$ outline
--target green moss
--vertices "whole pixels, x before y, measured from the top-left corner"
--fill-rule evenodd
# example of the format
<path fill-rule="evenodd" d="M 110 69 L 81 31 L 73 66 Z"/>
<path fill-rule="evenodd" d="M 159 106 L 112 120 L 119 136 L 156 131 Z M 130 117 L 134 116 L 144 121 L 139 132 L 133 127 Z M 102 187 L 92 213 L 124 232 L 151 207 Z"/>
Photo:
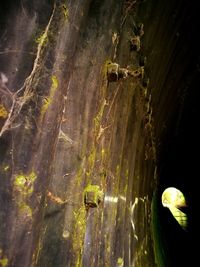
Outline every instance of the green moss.
<path fill-rule="evenodd" d="M 84 206 L 83 206 L 77 210 L 73 212 L 74 218 L 74 229 L 72 238 L 73 242 L 72 244 L 73 250 L 76 256 L 77 260 L 76 265 L 74 266 L 80 267 L 81 265 L 82 254 L 83 252 L 84 238 L 86 227 L 86 211 Z"/>
<path fill-rule="evenodd" d="M 41 32 L 41 29 L 38 33 L 39 36 L 35 38 L 35 41 L 38 45 L 38 47 L 42 48 L 46 46 L 47 46 L 47 45 L 49 41 L 49 33 L 50 35 L 52 34 L 49 30 L 49 28 L 50 24 L 48 24 L 44 31 Z"/>
<path fill-rule="evenodd" d="M 42 107 L 41 110 L 41 114 L 44 115 L 51 104 L 52 104 L 54 96 L 55 93 L 57 88 L 58 88 L 59 83 L 57 77 L 54 75 L 51 76 L 52 85 L 51 85 L 49 97 L 46 97 L 43 101 Z"/>
<path fill-rule="evenodd" d="M 41 108 L 41 113 L 43 116 L 46 112 L 48 108 L 51 103 L 52 102 L 50 98 L 45 98 L 43 101 L 42 110 Z"/>
<path fill-rule="evenodd" d="M 19 212 L 26 216 L 28 216 L 32 217 L 32 211 L 30 207 L 27 203 L 28 200 L 31 195 L 32 195 L 34 187 L 34 183 L 37 177 L 35 173 L 33 171 L 29 174 L 24 175 L 26 174 L 21 173 L 15 176 L 14 185 L 13 183 L 14 188 L 15 198 Z"/>
<path fill-rule="evenodd" d="M 0 266 L 5 267 L 8 265 L 8 259 L 6 258 L 2 258 L 4 259 L 0 259 Z"/>
<path fill-rule="evenodd" d="M 101 191 L 99 186 L 97 185 L 90 185 L 92 184 L 88 185 L 84 190 L 84 194 L 86 203 L 87 204 L 90 206 L 90 204 L 93 206 L 97 207 L 99 203 L 99 201 L 102 201 L 103 197 L 103 191 Z"/>
<path fill-rule="evenodd" d="M 40 34 L 41 35 L 36 38 L 36 43 L 42 46 L 45 46 L 47 43 L 48 42 L 48 38 L 46 32 L 43 32 Z"/>
<path fill-rule="evenodd" d="M 32 209 L 26 204 L 22 202 L 21 204 L 20 202 L 19 209 L 20 213 L 24 214 L 25 216 L 32 217 Z"/>
<path fill-rule="evenodd" d="M 123 258 L 119 257 L 117 260 L 117 264 L 119 265 L 123 265 L 124 261 L 123 262 Z"/>
<path fill-rule="evenodd" d="M 33 190 L 33 187 L 35 180 L 37 177 L 34 171 L 30 173 L 31 174 L 25 175 L 22 173 L 18 175 L 16 175 L 14 182 L 14 189 L 19 192 L 23 195 L 28 197 L 32 194 Z"/>
<path fill-rule="evenodd" d="M 93 192 L 98 195 L 99 194 L 103 193 L 102 192 L 99 187 L 100 186 L 96 185 L 89 184 L 84 190 L 85 194 L 87 192 Z"/>
<path fill-rule="evenodd" d="M 81 259 L 79 255 L 77 262 L 76 263 L 76 267 L 80 267 L 81 265 Z"/>
<path fill-rule="evenodd" d="M 0 250 L 0 265 L 1 267 L 5 267 L 8 266 L 8 258 L 4 256 L 3 257 L 3 252 L 1 248 Z"/>
<path fill-rule="evenodd" d="M 51 79 L 52 81 L 51 92 L 54 91 L 54 93 L 57 88 L 59 84 L 58 81 L 57 77 L 54 75 L 52 75 Z"/>
<path fill-rule="evenodd" d="M 69 18 L 69 10 L 66 4 L 64 4 L 60 7 L 62 7 L 62 11 L 65 19 L 68 20 Z"/>

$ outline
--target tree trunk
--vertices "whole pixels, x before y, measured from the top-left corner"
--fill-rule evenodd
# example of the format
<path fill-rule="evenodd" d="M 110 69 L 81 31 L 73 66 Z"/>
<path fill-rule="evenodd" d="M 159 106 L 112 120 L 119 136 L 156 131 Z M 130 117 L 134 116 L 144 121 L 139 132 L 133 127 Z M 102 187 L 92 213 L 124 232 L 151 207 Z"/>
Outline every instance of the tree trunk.
<path fill-rule="evenodd" d="M 151 212 L 153 195 L 162 183 L 161 189 L 168 184 L 162 176 L 158 178 L 158 170 L 162 171 L 162 164 L 171 136 L 181 136 L 183 125 L 182 118 L 187 110 L 186 94 L 193 101 L 196 92 L 193 88 L 188 92 L 196 74 L 190 70 L 193 60 L 194 52 L 190 43 L 182 47 L 181 44 L 188 42 L 183 29 L 192 27 L 193 20 L 187 27 L 185 15 L 190 4 L 183 6 L 179 0 L 171 4 L 166 1 L 140 1 L 106 0 L 34 1 L 3 1 L 0 5 L 1 38 L 0 43 L 0 160 L 0 266 L 19 267 L 39 266 L 43 267 L 86 266 L 134 266 L 138 267 L 163 266 L 161 262 L 169 260 L 162 254 L 160 259 L 156 250 L 156 231 L 153 216 Z M 182 61 L 187 52 L 189 59 Z M 187 179 L 185 188 L 190 185 Z M 196 41 L 191 33 L 192 42 Z"/>

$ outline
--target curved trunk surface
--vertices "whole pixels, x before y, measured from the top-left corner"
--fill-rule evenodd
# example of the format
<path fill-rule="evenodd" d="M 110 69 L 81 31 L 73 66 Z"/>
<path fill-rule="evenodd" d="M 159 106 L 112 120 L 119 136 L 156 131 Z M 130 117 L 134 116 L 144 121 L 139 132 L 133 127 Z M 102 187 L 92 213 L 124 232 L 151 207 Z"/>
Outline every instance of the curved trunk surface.
<path fill-rule="evenodd" d="M 0 266 L 19 267 L 39 266 L 43 267 L 80 266 L 134 266 L 139 267 L 152 266 L 176 266 L 181 260 L 181 252 L 177 251 L 175 259 L 173 252 L 164 252 L 165 241 L 160 241 L 159 209 L 156 198 L 161 190 L 172 183 L 189 193 L 192 189 L 192 181 L 185 178 L 167 178 L 174 166 L 167 168 L 162 165 L 172 164 L 169 159 L 171 154 L 181 158 L 174 172 L 174 176 L 178 173 L 181 165 L 189 160 L 181 155 L 183 141 L 188 154 L 193 151 L 184 139 L 197 134 L 194 123 L 197 118 L 196 90 L 193 85 L 196 78 L 194 37 L 198 30 L 193 26 L 193 32 L 186 33 L 196 20 L 188 16 L 190 5 L 177 0 L 170 4 L 166 1 L 142 1 L 104 0 L 42 1 L 3 1 L 0 7 L 0 146 Z M 176 241 L 177 245 L 182 253 L 188 249 Z M 180 232 L 179 236 L 183 242 L 190 239 Z M 189 134 L 186 129 L 188 124 L 193 131 Z M 191 106 L 193 110 L 186 119 Z M 176 139 L 180 143 L 177 150 Z M 192 43 L 187 43 L 189 37 Z"/>

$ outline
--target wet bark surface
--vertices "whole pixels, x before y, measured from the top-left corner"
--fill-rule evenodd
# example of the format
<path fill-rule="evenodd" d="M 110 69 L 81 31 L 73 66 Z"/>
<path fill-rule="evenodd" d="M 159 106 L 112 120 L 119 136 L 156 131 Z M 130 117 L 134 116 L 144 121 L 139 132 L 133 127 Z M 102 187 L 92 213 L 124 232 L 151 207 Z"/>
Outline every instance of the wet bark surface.
<path fill-rule="evenodd" d="M 185 83 L 190 87 L 193 80 L 193 72 L 188 71 L 188 66 L 193 64 L 192 60 L 182 65 L 182 54 L 191 50 L 190 45 L 185 47 L 173 58 L 175 52 L 181 41 L 176 41 L 177 35 L 182 28 L 180 13 L 186 11 L 178 0 L 174 5 L 160 3 L 155 9 L 154 1 L 97 1 L 63 1 L 10 1 L 0 4 L 1 23 L 0 56 L 0 160 L 0 265 L 13 267 L 46 266 L 121 266 L 152 267 L 158 265 L 153 242 L 151 206 L 154 191 L 159 183 L 159 174 L 162 185 L 159 190 L 167 186 L 162 171 L 166 173 L 158 164 L 169 162 L 164 158 L 166 147 L 162 146 L 176 124 L 175 132 L 182 130 L 181 118 L 186 105 L 184 101 L 186 92 Z M 141 34 L 140 47 L 135 50 L 131 40 L 138 32 L 138 23 L 144 23 L 145 35 Z M 108 75 L 109 66 L 115 67 L 111 81 Z M 173 10 L 177 21 L 173 23 L 169 20 Z M 180 68 L 180 72 L 174 78 L 172 65 L 175 69 Z M 94 201 L 93 205 L 86 204 L 89 198 Z M 162 15 L 165 10 L 167 19 L 162 21 Z M 143 70 L 144 56 L 148 59 Z M 167 55 L 162 62 L 163 50 Z M 173 31 L 175 23 L 178 31 Z M 190 100 L 196 92 L 192 91 Z M 180 83 L 183 76 L 187 79 Z M 166 81 L 169 74 L 172 78 Z M 153 17 L 153 24 L 149 23 Z M 174 114 L 178 109 L 173 122 Z M 88 193 L 88 188 L 93 191 Z"/>

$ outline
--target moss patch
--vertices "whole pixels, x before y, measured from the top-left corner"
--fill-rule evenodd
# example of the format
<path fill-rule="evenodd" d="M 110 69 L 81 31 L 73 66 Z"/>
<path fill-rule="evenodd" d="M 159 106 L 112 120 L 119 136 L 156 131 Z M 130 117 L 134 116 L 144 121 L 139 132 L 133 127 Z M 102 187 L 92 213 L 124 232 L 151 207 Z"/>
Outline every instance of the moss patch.
<path fill-rule="evenodd" d="M 0 105 L 0 118 L 6 119 L 8 116 L 8 112 L 5 107 L 1 104 Z"/>
<path fill-rule="evenodd" d="M 121 266 L 122 266 L 124 262 L 123 259 L 124 258 L 119 257 L 117 260 L 117 264 Z"/>
<path fill-rule="evenodd" d="M 100 204 L 98 203 L 101 202 L 103 198 L 103 193 L 100 189 L 98 185 L 91 185 L 91 184 L 87 186 L 84 191 L 84 201 L 86 206 L 92 207 L 96 207 Z"/>
<path fill-rule="evenodd" d="M 73 241 L 73 250 L 76 256 L 77 260 L 76 264 L 75 266 L 79 267 L 81 266 L 81 262 L 83 250 L 84 241 L 84 237 L 86 229 L 86 210 L 84 206 L 83 206 L 77 210 L 73 212 L 74 218 L 74 222 Z"/>
<path fill-rule="evenodd" d="M 32 171 L 30 174 L 26 175 L 25 175 L 22 173 L 18 175 L 16 175 L 14 182 L 14 189 L 19 192 L 20 192 L 20 194 L 28 197 L 32 194 L 33 190 L 33 187 L 35 180 L 37 177 L 35 173 L 35 172 Z"/>
<path fill-rule="evenodd" d="M 0 259 L 0 266 L 5 267 L 8 265 L 8 259 L 6 258 L 2 258 L 4 259 Z"/>
<path fill-rule="evenodd" d="M 37 40 L 35 40 L 37 44 L 41 45 L 42 47 L 46 46 L 46 45 L 48 41 L 48 37 L 46 32 L 42 32 L 36 39 Z"/>
<path fill-rule="evenodd" d="M 35 173 L 33 171 L 29 174 L 24 175 L 26 174 L 21 173 L 15 176 L 14 185 L 13 183 L 14 189 L 14 196 L 17 203 L 18 210 L 22 213 L 27 216 L 32 216 L 32 211 L 30 207 L 27 202 L 28 202 L 29 197 L 32 195 L 34 187 L 34 183 L 37 177 Z"/>
<path fill-rule="evenodd" d="M 57 77 L 54 75 L 53 74 L 51 78 L 52 84 L 50 89 L 50 93 L 49 96 L 44 99 L 43 102 L 41 110 L 41 114 L 44 115 L 51 104 L 52 104 L 53 100 L 56 90 L 58 87 L 59 83 Z"/>
<path fill-rule="evenodd" d="M 1 267 L 5 267 L 8 266 L 8 258 L 7 257 L 3 255 L 3 252 L 1 248 L 0 250 L 0 265 Z"/>
<path fill-rule="evenodd" d="M 60 7 L 62 8 L 62 12 L 66 21 L 67 20 L 69 19 L 69 10 L 66 4 L 64 4 Z"/>

